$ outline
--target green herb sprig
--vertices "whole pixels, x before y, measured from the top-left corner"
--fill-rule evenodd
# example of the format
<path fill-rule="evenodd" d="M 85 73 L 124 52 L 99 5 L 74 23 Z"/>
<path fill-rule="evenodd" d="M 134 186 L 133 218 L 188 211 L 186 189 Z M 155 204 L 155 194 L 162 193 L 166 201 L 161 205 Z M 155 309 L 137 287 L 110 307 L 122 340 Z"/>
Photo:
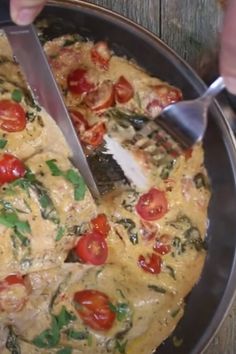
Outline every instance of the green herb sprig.
<path fill-rule="evenodd" d="M 67 171 L 63 171 L 57 166 L 56 161 L 57 160 L 54 159 L 46 161 L 46 163 L 49 168 L 51 172 L 52 176 L 61 176 L 63 177 L 73 185 L 74 189 L 74 199 L 77 201 L 83 200 L 85 196 L 86 188 L 86 186 L 83 178 L 79 174 L 78 172 L 73 169 L 68 169 Z"/>

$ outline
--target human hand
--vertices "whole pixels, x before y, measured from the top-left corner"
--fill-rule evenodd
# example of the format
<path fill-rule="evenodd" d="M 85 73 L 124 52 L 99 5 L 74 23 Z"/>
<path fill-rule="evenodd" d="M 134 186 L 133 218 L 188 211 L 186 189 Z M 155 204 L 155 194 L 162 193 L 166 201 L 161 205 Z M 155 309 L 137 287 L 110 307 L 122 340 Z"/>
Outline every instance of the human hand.
<path fill-rule="evenodd" d="M 14 22 L 19 25 L 27 25 L 33 22 L 33 21 L 43 8 L 46 2 L 46 0 L 10 0 L 10 9 L 11 17 Z"/>
<path fill-rule="evenodd" d="M 223 29 L 221 36 L 220 64 L 220 72 L 224 79 L 227 90 L 233 94 L 236 94 L 236 24 L 235 20 L 236 16 L 236 0 L 228 0 Z"/>

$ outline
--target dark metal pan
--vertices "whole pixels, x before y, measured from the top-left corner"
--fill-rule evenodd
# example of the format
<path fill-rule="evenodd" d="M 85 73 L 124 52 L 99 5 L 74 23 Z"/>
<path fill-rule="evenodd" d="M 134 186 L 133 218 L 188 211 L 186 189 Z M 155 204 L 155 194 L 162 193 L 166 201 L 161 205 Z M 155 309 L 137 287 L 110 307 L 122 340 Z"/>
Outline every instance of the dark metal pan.
<path fill-rule="evenodd" d="M 235 141 L 231 130 L 219 106 L 215 103 L 210 107 L 208 127 L 204 141 L 205 155 L 205 161 L 211 180 L 213 193 L 209 209 L 209 226 L 207 239 L 208 245 L 208 253 L 204 269 L 200 280 L 188 297 L 184 316 L 173 334 L 183 339 L 183 344 L 179 347 L 174 347 L 173 342 L 170 338 L 156 350 L 156 354 L 198 354 L 204 350 L 216 332 L 222 322 L 233 299 L 235 291 L 236 277 L 235 253 L 236 247 L 236 188 L 235 184 L 236 158 Z M 202 93 L 205 87 L 203 83 L 190 67 L 156 37 L 136 24 L 110 11 L 100 7 L 79 1 L 51 1 L 44 10 L 40 17 L 50 19 L 51 25 L 47 33 L 49 39 L 62 34 L 77 32 L 84 36 L 94 40 L 106 40 L 112 48 L 116 54 L 132 58 L 150 73 L 179 87 L 183 92 L 185 98 L 190 99 L 195 97 Z"/>

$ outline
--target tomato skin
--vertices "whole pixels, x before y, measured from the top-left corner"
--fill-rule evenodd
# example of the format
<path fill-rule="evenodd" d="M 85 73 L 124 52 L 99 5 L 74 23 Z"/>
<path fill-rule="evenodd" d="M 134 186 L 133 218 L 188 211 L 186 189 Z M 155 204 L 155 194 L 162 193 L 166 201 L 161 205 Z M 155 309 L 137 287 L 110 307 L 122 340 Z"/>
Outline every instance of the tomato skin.
<path fill-rule="evenodd" d="M 142 255 L 139 256 L 138 261 L 138 265 L 146 272 L 153 274 L 159 274 L 161 271 L 161 265 L 162 263 L 161 258 L 159 255 L 152 253 L 152 254 L 147 256 L 146 258 Z"/>
<path fill-rule="evenodd" d="M 22 106 L 18 103 L 8 99 L 2 99 L 4 100 L 0 100 L 0 128 L 5 131 L 10 132 L 16 132 L 21 131 L 25 129 L 27 120 L 26 119 L 26 114 Z"/>
<path fill-rule="evenodd" d="M 160 100 L 160 101 L 162 108 L 166 107 L 166 106 L 182 100 L 182 94 L 180 90 L 172 86 L 167 85 L 163 84 L 159 84 L 161 85 L 157 85 L 153 86 L 153 89 L 156 94 Z"/>
<path fill-rule="evenodd" d="M 106 42 L 102 41 L 98 42 L 97 42 L 91 50 L 91 59 L 95 65 L 96 65 L 102 69 L 104 70 L 108 70 L 110 58 L 111 58 L 111 53 Z"/>
<path fill-rule="evenodd" d="M 153 247 L 153 250 L 157 252 L 158 254 L 163 255 L 168 254 L 171 250 L 170 238 L 169 235 L 164 234 L 158 239 L 156 241 Z"/>
<path fill-rule="evenodd" d="M 80 238 L 75 248 L 75 252 L 76 254 L 83 262 L 95 265 L 100 265 L 105 263 L 107 259 L 108 255 L 108 247 L 105 239 L 104 236 L 95 230 L 91 232 L 87 233 L 80 237 Z"/>
<path fill-rule="evenodd" d="M 71 119 L 75 128 L 76 132 L 80 135 L 84 133 L 88 128 L 89 130 L 89 125 L 87 121 L 82 113 L 74 109 L 70 109 L 69 111 Z"/>
<path fill-rule="evenodd" d="M 25 280 L 20 274 L 11 274 L 1 281 L 0 282 L 0 311 L 9 312 L 17 312 L 21 310 L 24 306 L 28 299 L 28 295 L 31 289 L 30 289 Z"/>
<path fill-rule="evenodd" d="M 151 98 L 152 97 L 146 107 L 146 110 L 150 116 L 154 118 L 155 117 L 167 106 L 174 103 L 179 101 L 182 100 L 182 94 L 180 90 L 174 87 L 168 85 L 162 84 L 159 85 L 151 86 L 152 92 Z"/>
<path fill-rule="evenodd" d="M 93 111 L 100 111 L 109 108 L 114 105 L 114 88 L 112 82 L 109 80 L 105 80 L 107 81 L 102 82 L 100 86 L 95 90 L 88 93 L 85 98 L 84 101 L 87 106 Z"/>
<path fill-rule="evenodd" d="M 130 83 L 124 76 L 120 76 L 120 77 L 114 86 L 115 94 L 115 98 L 116 102 L 123 103 L 127 103 L 134 95 L 134 90 L 131 84 Z"/>
<path fill-rule="evenodd" d="M 167 200 L 165 194 L 166 193 L 155 188 L 151 188 L 148 192 L 144 194 L 140 197 L 136 206 L 136 210 L 139 215 L 145 220 L 149 221 L 153 221 L 157 220 L 161 218 L 165 215 L 168 210 L 168 205 Z"/>
<path fill-rule="evenodd" d="M 17 158 L 11 154 L 5 153 L 1 155 L 0 156 L 0 185 L 11 182 L 19 178 L 23 177 L 26 171 L 24 164 Z"/>
<path fill-rule="evenodd" d="M 143 240 L 148 242 L 153 240 L 156 236 L 158 231 L 158 227 L 154 224 L 147 221 L 145 221 L 141 220 L 141 224 L 140 231 Z"/>
<path fill-rule="evenodd" d="M 106 132 L 106 128 L 104 123 L 102 122 L 98 122 L 100 123 L 95 124 L 92 126 L 87 130 L 85 132 L 81 137 L 82 142 L 91 146 L 95 148 L 99 146 L 103 141 L 103 137 Z"/>
<path fill-rule="evenodd" d="M 99 331 L 106 331 L 110 329 L 113 325 L 116 316 L 114 312 L 110 308 L 109 303 L 110 305 L 110 300 L 108 296 L 102 292 L 95 290 L 87 289 L 85 290 L 79 291 L 74 294 L 73 300 L 78 313 L 85 325 L 87 325 L 93 329 Z"/>
<path fill-rule="evenodd" d="M 98 232 L 106 238 L 111 228 L 108 222 L 108 220 L 105 214 L 98 214 L 97 217 L 91 220 L 91 223 L 93 227 L 93 231 L 94 230 Z"/>
<path fill-rule="evenodd" d="M 89 92 L 94 89 L 94 84 L 87 79 L 87 70 L 85 69 L 79 68 L 75 70 L 71 72 L 70 72 L 67 78 L 67 82 L 68 88 L 71 93 L 77 94 L 81 94 Z"/>

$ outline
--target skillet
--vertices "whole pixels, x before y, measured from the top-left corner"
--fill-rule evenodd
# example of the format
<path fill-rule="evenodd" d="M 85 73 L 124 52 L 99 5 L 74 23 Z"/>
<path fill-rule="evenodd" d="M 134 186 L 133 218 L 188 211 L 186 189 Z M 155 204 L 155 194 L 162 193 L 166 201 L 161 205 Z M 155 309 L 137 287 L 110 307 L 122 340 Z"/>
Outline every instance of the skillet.
<path fill-rule="evenodd" d="M 209 225 L 207 238 L 208 254 L 200 281 L 196 285 L 188 297 L 184 316 L 171 337 L 156 350 L 155 354 L 199 354 L 205 349 L 221 324 L 234 298 L 236 279 L 236 263 L 235 259 L 236 241 L 236 220 L 235 216 L 236 202 L 235 170 L 236 166 L 236 143 L 231 129 L 219 105 L 214 103 L 209 111 L 208 126 L 204 140 L 205 162 L 212 185 L 212 196 L 209 208 Z M 190 99 L 195 98 L 204 91 L 205 85 L 189 66 L 155 36 L 143 28 L 119 15 L 100 7 L 80 1 L 50 1 L 43 11 L 39 18 L 49 20 L 50 26 L 44 34 L 49 39 L 68 33 L 78 33 L 92 40 L 106 40 L 117 55 L 125 56 L 133 59 L 150 73 L 171 84 L 175 85 L 181 89 L 185 98 Z M 174 347 L 172 336 L 183 339 L 182 346 Z"/>

